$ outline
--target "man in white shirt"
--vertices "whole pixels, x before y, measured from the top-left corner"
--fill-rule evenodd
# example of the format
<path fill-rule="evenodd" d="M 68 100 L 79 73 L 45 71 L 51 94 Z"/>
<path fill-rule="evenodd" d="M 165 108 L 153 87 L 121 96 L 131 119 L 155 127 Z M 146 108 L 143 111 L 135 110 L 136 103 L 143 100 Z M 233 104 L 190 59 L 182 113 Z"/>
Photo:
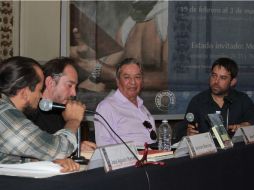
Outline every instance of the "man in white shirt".
<path fill-rule="evenodd" d="M 154 118 L 143 104 L 143 100 L 138 96 L 142 88 L 143 80 L 143 75 L 142 71 L 141 66 L 137 60 L 133 58 L 127 58 L 117 65 L 116 72 L 116 80 L 118 89 L 114 94 L 110 95 L 103 100 L 97 107 L 96 111 L 103 116 L 112 128 L 125 142 L 132 141 L 135 145 L 139 146 L 143 146 L 146 141 L 149 144 L 155 143 L 156 141 L 155 125 Z M 95 123 L 95 137 L 97 146 L 103 146 L 105 145 L 121 143 L 120 139 L 112 132 L 104 121 L 99 116 L 95 116 L 94 125 Z"/>

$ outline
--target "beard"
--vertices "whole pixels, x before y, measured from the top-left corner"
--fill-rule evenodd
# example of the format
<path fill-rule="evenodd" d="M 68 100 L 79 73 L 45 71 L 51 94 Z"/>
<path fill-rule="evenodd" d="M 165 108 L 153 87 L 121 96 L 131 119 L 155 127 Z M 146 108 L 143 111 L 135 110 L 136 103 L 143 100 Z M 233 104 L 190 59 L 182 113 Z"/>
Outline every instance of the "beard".
<path fill-rule="evenodd" d="M 29 118 L 33 118 L 36 114 L 37 112 L 37 108 L 33 108 L 28 102 L 23 109 L 23 113 Z"/>
<path fill-rule="evenodd" d="M 219 96 L 222 96 L 227 95 L 230 89 L 230 87 L 226 89 L 217 89 L 219 88 L 214 89 L 213 87 L 210 87 L 212 94 Z"/>

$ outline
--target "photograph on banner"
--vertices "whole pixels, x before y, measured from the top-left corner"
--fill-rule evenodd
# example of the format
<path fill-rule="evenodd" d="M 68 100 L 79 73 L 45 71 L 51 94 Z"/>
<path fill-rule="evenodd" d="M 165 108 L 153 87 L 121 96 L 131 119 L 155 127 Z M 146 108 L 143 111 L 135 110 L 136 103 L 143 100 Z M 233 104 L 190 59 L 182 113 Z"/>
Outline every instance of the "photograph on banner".
<path fill-rule="evenodd" d="M 136 58 L 143 64 L 144 78 L 144 85 L 141 95 L 145 105 L 152 114 L 184 114 L 188 103 L 193 96 L 207 87 L 211 65 L 218 57 L 228 57 L 236 61 L 239 66 L 239 74 L 237 88 L 248 93 L 251 99 L 254 99 L 251 81 L 254 81 L 254 75 L 250 74 L 254 72 L 254 48 L 253 25 L 254 3 L 250 1 L 231 1 L 147 1 L 73 1 L 69 2 L 70 16 L 70 56 L 76 59 L 79 66 L 79 72 L 80 80 L 78 97 L 91 109 L 95 108 L 100 101 L 112 91 L 116 89 L 115 82 L 115 65 L 128 56 Z"/>
<path fill-rule="evenodd" d="M 115 66 L 125 58 L 130 57 L 135 58 L 142 64 L 144 75 L 143 91 L 141 95 L 145 102 L 149 110 L 154 110 L 153 112 L 167 113 L 168 108 L 168 104 L 175 100 L 169 100 L 168 95 L 164 95 L 155 102 L 155 98 L 168 89 L 168 1 L 70 1 L 70 56 L 76 59 L 79 66 L 80 83 L 79 86 L 79 95 L 80 99 L 85 100 L 89 99 L 88 107 L 92 107 L 99 102 L 114 89 L 116 89 L 115 80 Z"/>

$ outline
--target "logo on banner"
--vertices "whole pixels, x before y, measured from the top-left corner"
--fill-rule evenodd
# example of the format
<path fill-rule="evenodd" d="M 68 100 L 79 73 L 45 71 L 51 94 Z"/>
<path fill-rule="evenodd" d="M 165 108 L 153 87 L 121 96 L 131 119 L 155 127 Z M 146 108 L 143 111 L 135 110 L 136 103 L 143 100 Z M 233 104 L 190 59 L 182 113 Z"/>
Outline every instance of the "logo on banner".
<path fill-rule="evenodd" d="M 164 111 L 169 111 L 167 110 L 171 107 L 174 107 L 176 103 L 176 98 L 174 93 L 168 90 L 163 90 L 165 91 L 161 91 L 156 94 L 155 101 L 156 106 L 159 110 Z"/>

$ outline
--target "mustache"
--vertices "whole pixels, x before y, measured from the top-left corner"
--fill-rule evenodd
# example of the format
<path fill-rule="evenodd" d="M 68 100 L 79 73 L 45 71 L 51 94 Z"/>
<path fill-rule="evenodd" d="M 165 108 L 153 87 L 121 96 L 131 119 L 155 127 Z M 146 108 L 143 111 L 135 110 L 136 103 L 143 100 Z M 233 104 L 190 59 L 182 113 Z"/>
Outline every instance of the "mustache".
<path fill-rule="evenodd" d="M 217 88 L 221 88 L 219 85 L 215 84 L 214 84 L 209 87 L 211 88 L 215 88 L 213 87 Z"/>
<path fill-rule="evenodd" d="M 72 97 L 69 97 L 65 100 L 78 100 L 76 96 L 70 96 Z"/>

